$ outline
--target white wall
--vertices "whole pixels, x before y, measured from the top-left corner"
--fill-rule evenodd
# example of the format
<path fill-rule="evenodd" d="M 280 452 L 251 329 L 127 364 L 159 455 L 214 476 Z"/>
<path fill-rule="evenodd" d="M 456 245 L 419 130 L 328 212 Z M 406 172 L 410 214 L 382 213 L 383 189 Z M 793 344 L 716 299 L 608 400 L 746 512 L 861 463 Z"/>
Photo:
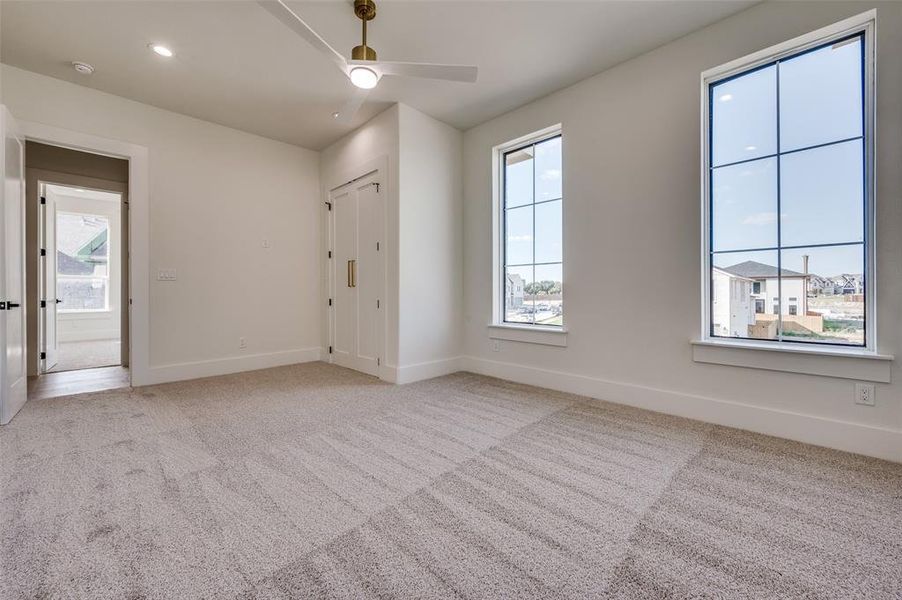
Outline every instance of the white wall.
<path fill-rule="evenodd" d="M 151 379 L 158 381 L 317 359 L 320 345 L 319 206 L 318 153 L 177 114 L 79 86 L 3 65 L 2 100 L 19 119 L 141 145 L 149 149 L 150 189 L 150 349 Z M 177 282 L 156 281 L 154 276 L 160 268 L 177 268 Z M 247 338 L 247 349 L 239 350 L 239 338 Z"/>
<path fill-rule="evenodd" d="M 871 2 L 819 3 L 764 3 L 464 133 L 464 320 L 467 369 L 594 395 L 617 401 L 902 460 L 902 315 L 898 300 L 902 295 L 902 113 L 902 2 L 878 5 L 877 168 L 877 247 L 879 351 L 899 357 L 892 365 L 893 384 L 878 384 L 876 408 L 853 404 L 853 380 L 695 363 L 689 341 L 700 333 L 700 116 L 700 72 L 875 7 Z M 492 147 L 559 122 L 563 124 L 564 188 L 564 305 L 570 344 L 565 348 L 504 341 L 495 353 L 486 327 L 492 317 Z"/>
<path fill-rule="evenodd" d="M 399 381 L 406 381 L 456 370 L 461 350 L 462 276 L 462 135 L 460 131 L 406 105 L 400 105 L 400 286 Z"/>
<path fill-rule="evenodd" d="M 103 216 L 109 220 L 109 310 L 103 311 L 67 312 L 62 310 L 58 311 L 57 328 L 58 339 L 62 342 L 116 339 L 120 338 L 121 320 L 121 209 L 121 198 L 118 194 L 100 193 L 94 198 L 54 192 L 54 186 L 48 186 L 47 197 L 55 196 L 56 212 L 75 213 Z"/>

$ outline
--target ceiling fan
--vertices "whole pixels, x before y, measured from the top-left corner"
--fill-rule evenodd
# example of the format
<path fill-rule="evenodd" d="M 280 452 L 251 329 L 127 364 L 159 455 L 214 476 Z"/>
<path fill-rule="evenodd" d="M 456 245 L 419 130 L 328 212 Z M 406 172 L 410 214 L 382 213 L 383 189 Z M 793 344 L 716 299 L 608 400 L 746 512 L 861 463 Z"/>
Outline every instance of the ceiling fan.
<path fill-rule="evenodd" d="M 259 4 L 317 50 L 333 61 L 358 89 L 356 93 L 341 110 L 332 115 L 338 121 L 345 124 L 350 123 L 365 99 L 369 91 L 375 88 L 382 76 L 398 76 L 445 80 L 463 82 L 476 82 L 478 70 L 476 66 L 452 65 L 408 62 L 394 62 L 378 61 L 375 50 L 367 45 L 367 22 L 376 17 L 376 6 L 374 0 L 354 0 L 354 13 L 362 22 L 362 44 L 354 47 L 351 52 L 351 60 L 348 60 L 331 46 L 320 36 L 282 0 L 258 0 Z"/>

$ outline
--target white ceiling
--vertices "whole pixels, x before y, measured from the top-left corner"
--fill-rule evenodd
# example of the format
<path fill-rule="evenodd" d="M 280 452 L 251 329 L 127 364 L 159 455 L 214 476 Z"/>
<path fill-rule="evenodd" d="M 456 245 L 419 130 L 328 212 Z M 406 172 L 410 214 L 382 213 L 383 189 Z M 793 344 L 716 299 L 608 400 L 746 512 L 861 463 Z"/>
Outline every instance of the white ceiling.
<path fill-rule="evenodd" d="M 235 1 L 73 1 L 51 2 L 3 0 L 0 57 L 7 64 L 84 85 L 177 112 L 313 149 L 322 149 L 352 128 L 331 119 L 353 90 L 343 73 L 253 2 Z M 420 61 L 479 65 L 480 72 L 477 84 L 384 78 L 355 120 L 354 127 L 399 100 L 463 130 L 751 6 L 755 0 L 575 1 L 427 1 L 377 0 L 378 16 L 370 25 L 368 41 L 383 60 Z M 359 21 L 353 16 L 351 0 L 288 3 L 333 46 L 347 56 L 359 41 Z M 164 42 L 178 54 L 172 60 L 161 59 L 146 48 L 150 42 Z M 76 74 L 68 64 L 74 60 L 89 62 L 97 71 L 89 77 Z"/>

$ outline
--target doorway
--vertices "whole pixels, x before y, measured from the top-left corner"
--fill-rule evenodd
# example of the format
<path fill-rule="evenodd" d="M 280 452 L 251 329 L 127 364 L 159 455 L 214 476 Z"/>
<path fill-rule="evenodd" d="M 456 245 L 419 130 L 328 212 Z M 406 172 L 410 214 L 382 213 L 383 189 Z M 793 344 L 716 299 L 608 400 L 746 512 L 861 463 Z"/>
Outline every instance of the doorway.
<path fill-rule="evenodd" d="M 122 283 L 121 194 L 112 192 L 40 182 L 41 204 L 40 233 L 41 242 L 40 323 L 42 350 L 39 357 L 41 373 L 61 372 L 122 365 L 121 318 L 122 307 L 121 296 Z"/>
<path fill-rule="evenodd" d="M 384 318 L 385 260 L 384 235 L 385 209 L 378 170 L 330 191 L 328 204 L 330 241 L 329 260 L 330 284 L 330 360 L 336 364 L 369 374 L 378 376 L 381 364 L 384 345 Z"/>
<path fill-rule="evenodd" d="M 37 309 L 28 313 L 28 398 L 34 399 L 129 386 L 128 203 L 128 161 L 29 141 L 26 146 L 27 198 L 28 213 L 26 218 L 29 303 Z"/>

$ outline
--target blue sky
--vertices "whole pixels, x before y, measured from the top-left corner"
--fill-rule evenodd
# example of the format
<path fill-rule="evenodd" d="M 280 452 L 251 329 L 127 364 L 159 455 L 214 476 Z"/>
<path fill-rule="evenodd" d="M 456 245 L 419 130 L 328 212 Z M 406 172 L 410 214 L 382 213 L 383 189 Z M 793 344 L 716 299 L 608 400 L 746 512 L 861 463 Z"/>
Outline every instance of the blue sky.
<path fill-rule="evenodd" d="M 562 200 L 561 138 L 557 137 L 536 145 L 533 158 L 531 148 L 522 153 L 509 155 L 505 181 L 506 221 L 506 264 L 545 263 L 561 262 L 562 258 Z M 535 280 L 561 280 L 561 266 L 536 266 Z M 532 269 L 515 269 L 529 282 L 533 278 Z"/>
<path fill-rule="evenodd" d="M 779 68 L 770 66 L 715 86 L 712 91 L 712 166 L 712 248 L 715 252 L 778 246 L 778 218 L 783 247 L 863 241 L 864 216 L 862 140 L 858 139 L 813 149 L 792 151 L 862 136 L 861 40 L 854 39 L 782 62 Z M 783 267 L 801 271 L 801 255 L 810 255 L 810 272 L 825 276 L 863 272 L 861 245 L 842 248 L 783 250 Z M 716 256 L 714 263 L 724 267 L 751 259 L 775 265 L 776 252 L 741 253 Z M 780 215 L 777 210 L 778 159 L 780 188 Z M 777 153 L 778 138 L 781 152 L 792 152 L 779 157 L 769 156 Z M 777 102 L 778 82 L 780 102 L 778 137 Z"/>

